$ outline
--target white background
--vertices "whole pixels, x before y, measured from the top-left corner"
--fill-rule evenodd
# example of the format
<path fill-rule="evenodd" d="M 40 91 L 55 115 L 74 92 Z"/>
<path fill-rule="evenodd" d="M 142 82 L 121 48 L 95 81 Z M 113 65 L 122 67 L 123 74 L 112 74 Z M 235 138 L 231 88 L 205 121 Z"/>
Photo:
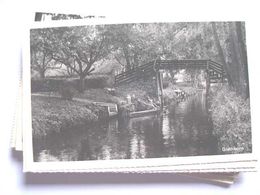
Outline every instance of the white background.
<path fill-rule="evenodd" d="M 242 20 L 246 21 L 248 54 L 251 94 L 251 101 L 252 119 L 254 132 L 253 136 L 257 138 L 259 127 L 259 105 L 260 93 L 258 84 L 260 83 L 260 24 L 259 17 L 260 7 L 256 1 L 220 0 L 211 1 L 209 0 L 191 0 L 167 1 L 161 0 L 155 1 L 127 0 L 81 1 L 76 0 L 70 1 L 57 1 L 53 0 L 35 1 L 24 1 L 0 0 L 0 22 L 1 26 L 0 33 L 0 91 L 0 112 L 1 116 L 0 155 L 0 190 L 1 194 L 64 194 L 102 194 L 106 193 L 121 194 L 201 194 L 260 194 L 259 180 L 260 176 L 259 173 L 246 173 L 241 175 L 236 183 L 229 188 L 225 188 L 170 174 L 149 175 L 97 174 L 26 174 L 22 173 L 22 165 L 19 161 L 21 154 L 11 152 L 9 146 L 12 123 L 14 113 L 18 82 L 18 71 L 20 67 L 21 57 L 21 46 L 25 28 L 33 19 L 31 14 L 33 10 L 50 12 L 71 13 L 80 13 L 86 15 L 103 15 L 109 18 L 137 19 L 144 18 L 157 20 L 196 21 Z M 254 145 L 259 150 L 259 145 L 257 141 Z"/>

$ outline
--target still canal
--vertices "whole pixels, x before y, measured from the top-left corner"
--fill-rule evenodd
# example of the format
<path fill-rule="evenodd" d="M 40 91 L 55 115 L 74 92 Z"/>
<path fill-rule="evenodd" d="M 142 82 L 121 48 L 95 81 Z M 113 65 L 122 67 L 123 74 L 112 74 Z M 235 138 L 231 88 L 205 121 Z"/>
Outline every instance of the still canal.
<path fill-rule="evenodd" d="M 212 133 L 213 127 L 208 112 L 206 104 L 205 92 L 201 91 L 196 94 L 178 103 L 170 105 L 164 114 L 156 116 L 148 116 L 123 120 L 115 119 L 92 125 L 76 127 L 72 129 L 66 129 L 59 133 L 53 133 L 40 140 L 34 140 L 34 161 L 77 161 L 92 160 L 125 159 L 153 158 L 183 156 L 188 156 L 209 155 L 220 154 L 218 147 L 218 140 Z"/>

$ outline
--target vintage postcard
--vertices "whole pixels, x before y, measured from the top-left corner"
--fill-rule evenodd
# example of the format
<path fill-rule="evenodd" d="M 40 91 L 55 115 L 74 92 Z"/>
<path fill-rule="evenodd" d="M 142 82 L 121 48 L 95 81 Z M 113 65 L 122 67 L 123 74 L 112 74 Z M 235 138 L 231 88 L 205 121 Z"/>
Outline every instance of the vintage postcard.
<path fill-rule="evenodd" d="M 128 23 L 108 22 L 103 20 L 81 21 L 36 24 L 30 29 L 24 52 L 23 93 L 23 126 L 24 171 L 84 171 L 143 170 L 179 171 L 204 170 L 230 170 L 255 169 L 255 160 L 252 139 L 249 92 L 249 86 L 245 28 L 245 22 L 224 22 Z"/>

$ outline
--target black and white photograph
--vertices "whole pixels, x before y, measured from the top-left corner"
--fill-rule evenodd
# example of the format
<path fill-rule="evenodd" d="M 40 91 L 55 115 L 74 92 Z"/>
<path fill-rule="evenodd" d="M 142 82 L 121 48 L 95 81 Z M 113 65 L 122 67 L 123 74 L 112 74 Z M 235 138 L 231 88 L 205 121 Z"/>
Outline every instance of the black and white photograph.
<path fill-rule="evenodd" d="M 142 23 L 108 24 L 35 28 L 30 30 L 31 117 L 33 161 L 38 162 L 81 161 L 166 158 L 246 154 L 252 153 L 250 104 L 245 22 L 189 22 L 167 23 Z"/>
<path fill-rule="evenodd" d="M 96 194 L 137 194 L 145 192 L 150 195 L 165 194 L 235 194 L 240 195 L 259 191 L 259 160 L 260 93 L 258 85 L 260 77 L 259 54 L 260 33 L 258 1 L 248 2 L 240 0 L 211 2 L 206 0 L 162 1 L 106 1 L 102 0 L 94 1 L 79 0 L 73 1 L 30 1 L 4 0 L 0 2 L 1 27 L 0 44 L 2 69 L 1 122 L 1 172 L 5 183 L 0 191 L 6 194 Z"/>

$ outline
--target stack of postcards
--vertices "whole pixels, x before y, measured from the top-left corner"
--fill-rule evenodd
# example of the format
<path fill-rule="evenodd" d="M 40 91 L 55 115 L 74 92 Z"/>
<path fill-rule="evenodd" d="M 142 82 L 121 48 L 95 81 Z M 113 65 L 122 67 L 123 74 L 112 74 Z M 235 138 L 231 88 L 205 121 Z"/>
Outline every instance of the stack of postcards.
<path fill-rule="evenodd" d="M 33 24 L 28 28 L 23 49 L 23 64 L 15 120 L 11 145 L 15 150 L 23 151 L 23 162 L 24 172 L 67 172 L 156 173 L 175 173 L 231 185 L 239 172 L 256 172 L 256 156 L 253 148 L 255 139 L 252 135 L 249 94 L 249 86 L 245 28 L 245 22 L 197 22 L 131 21 L 114 21 L 104 17 L 43 13 L 37 12 Z"/>

